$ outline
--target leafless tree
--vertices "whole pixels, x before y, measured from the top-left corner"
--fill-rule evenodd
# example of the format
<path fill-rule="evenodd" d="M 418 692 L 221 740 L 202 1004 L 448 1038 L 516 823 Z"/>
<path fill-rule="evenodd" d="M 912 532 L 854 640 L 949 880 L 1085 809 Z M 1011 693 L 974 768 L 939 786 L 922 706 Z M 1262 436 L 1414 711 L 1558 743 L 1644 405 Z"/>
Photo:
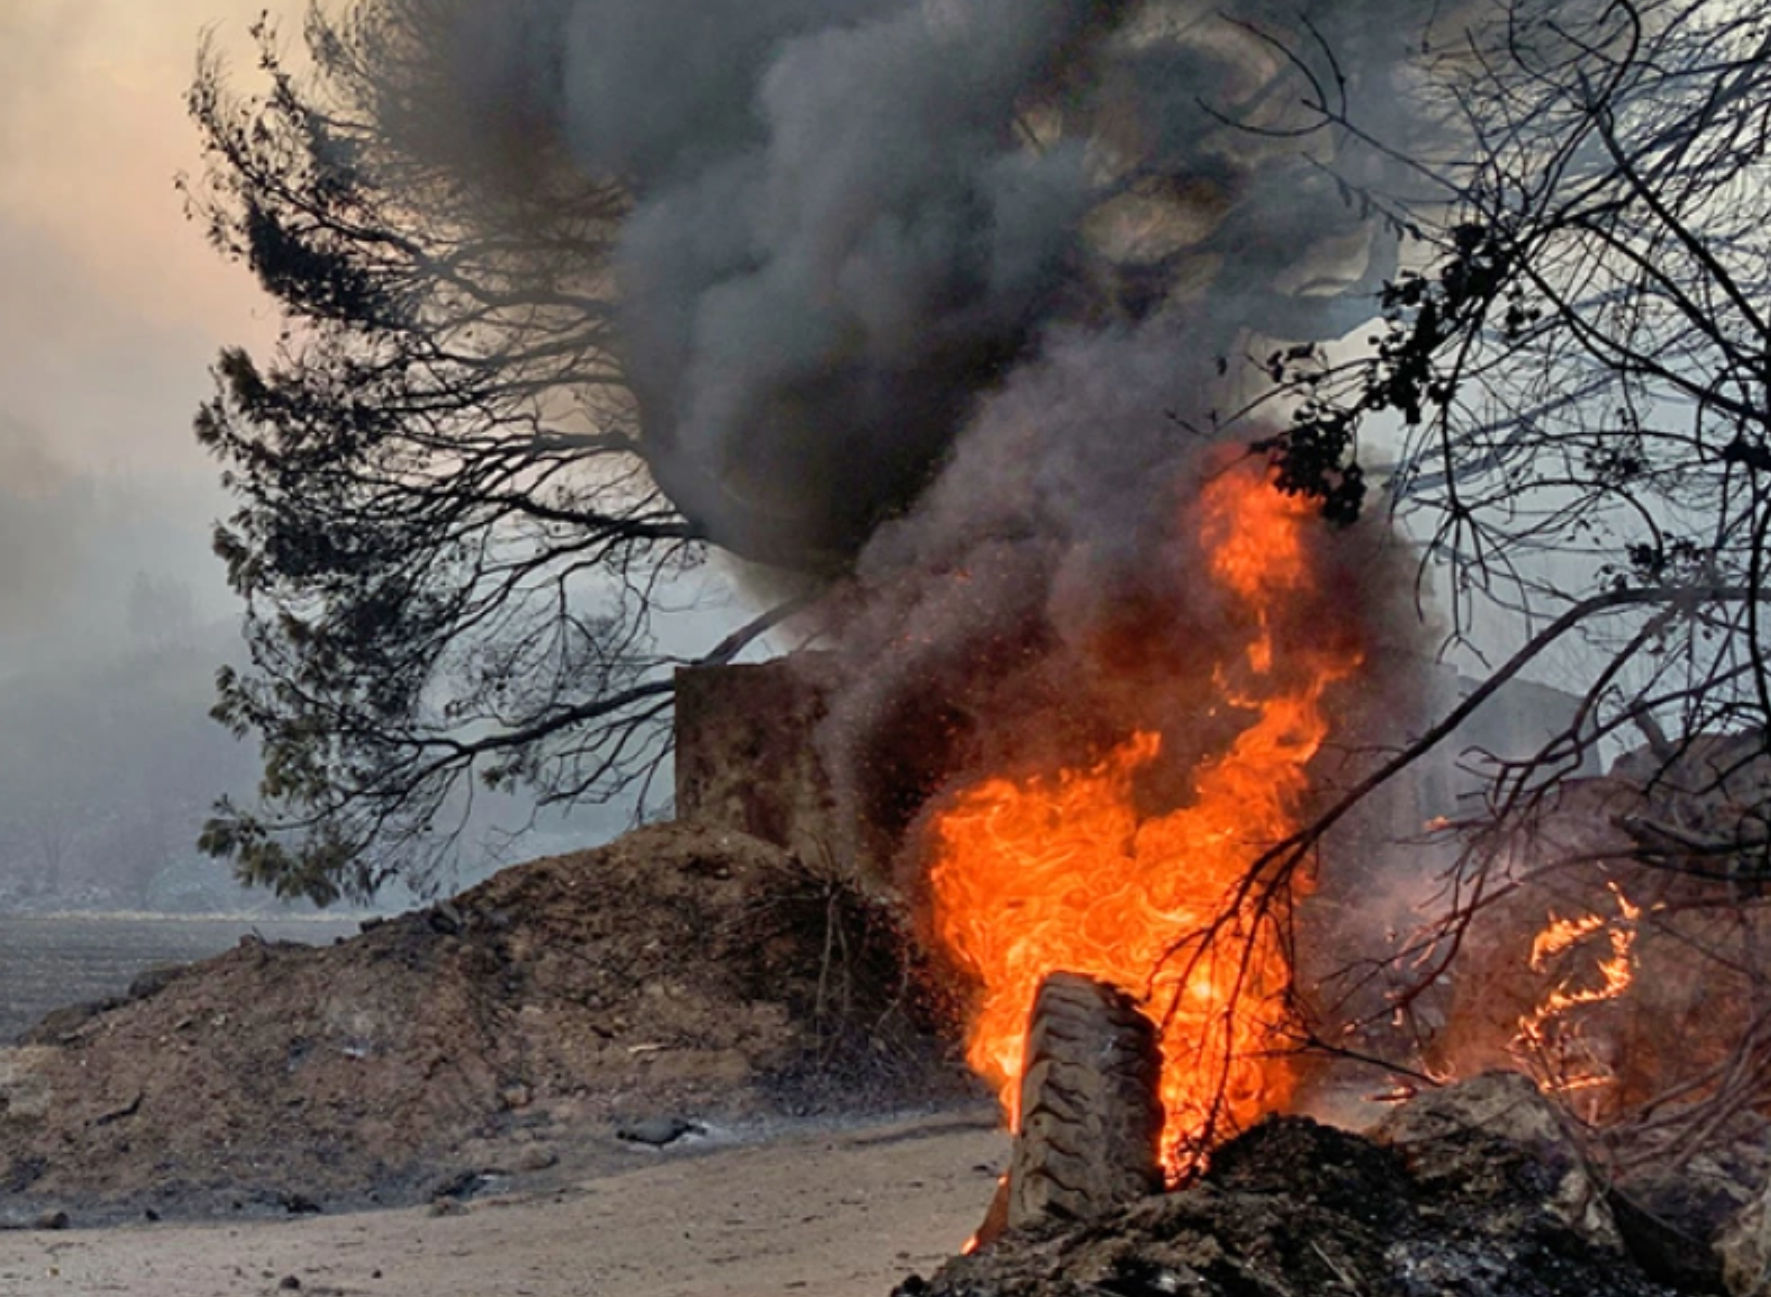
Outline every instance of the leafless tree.
<path fill-rule="evenodd" d="M 1411 268 L 1392 280 L 1381 297 L 1382 320 L 1352 356 L 1319 347 L 1273 358 L 1292 422 L 1264 445 L 1286 481 L 1335 508 L 1357 508 L 1363 457 L 1392 459 L 1387 496 L 1397 515 L 1423 542 L 1422 585 L 1448 594 L 1450 648 L 1478 666 L 1479 687 L 1298 835 L 1267 854 L 1248 888 L 1274 894 L 1360 798 L 1407 771 L 1513 679 L 1547 678 L 1578 696 L 1573 719 L 1530 752 L 1463 754 L 1485 775 L 1486 796 L 1449 826 L 1465 844 L 1456 868 L 1443 880 L 1442 911 L 1400 956 L 1407 968 L 1389 1007 L 1414 1003 L 1447 973 L 1477 979 L 1525 975 L 1533 928 L 1551 912 L 1600 916 L 1593 934 L 1630 933 L 1626 960 L 1682 980 L 1687 1011 L 1704 1012 L 1727 1048 L 1685 1050 L 1686 1070 L 1614 1087 L 1613 1127 L 1655 1132 L 1659 1151 L 1721 1129 L 1720 1110 L 1767 1099 L 1764 883 L 1771 878 L 1771 674 L 1766 671 L 1767 534 L 1771 532 L 1771 19 L 1761 8 L 1718 0 L 1512 0 L 1459 47 L 1438 51 L 1431 79 L 1452 128 L 1442 154 L 1396 154 L 1420 186 L 1413 194 L 1360 193 L 1409 238 Z M 1352 119 L 1330 72 L 1313 80 L 1321 126 L 1385 150 L 1381 125 Z M 1523 934 L 1492 960 L 1496 915 Z M 1692 1010 L 1704 984 L 1725 1007 Z M 1595 759 L 1613 774 L 1599 781 L 1577 777 Z M 1635 919 L 1607 905 L 1608 888 L 1625 897 Z M 1603 1016 L 1601 996 L 1578 1012 Z"/>

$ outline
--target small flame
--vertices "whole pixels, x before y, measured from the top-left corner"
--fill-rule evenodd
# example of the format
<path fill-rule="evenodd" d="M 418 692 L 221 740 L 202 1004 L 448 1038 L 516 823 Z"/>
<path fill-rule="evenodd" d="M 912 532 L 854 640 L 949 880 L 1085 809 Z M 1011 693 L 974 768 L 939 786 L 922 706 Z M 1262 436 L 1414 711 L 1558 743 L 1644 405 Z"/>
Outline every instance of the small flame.
<path fill-rule="evenodd" d="M 1607 921 L 1602 915 L 1592 914 L 1576 919 L 1559 919 L 1552 917 L 1549 925 L 1534 938 L 1529 965 L 1534 972 L 1543 972 L 1548 960 L 1570 948 L 1588 936 L 1606 926 Z"/>
<path fill-rule="evenodd" d="M 1294 1061 L 1286 1056 L 1291 970 L 1277 926 L 1259 911 L 1245 883 L 1262 850 L 1291 833 L 1308 782 L 1305 769 L 1329 731 L 1320 701 L 1329 686 L 1356 670 L 1361 654 L 1344 646 L 1280 644 L 1274 612 L 1310 588 L 1304 530 L 1312 518 L 1309 503 L 1282 494 L 1256 471 L 1222 474 L 1205 491 L 1199 532 L 1214 583 L 1237 598 L 1251 624 L 1243 671 L 1217 670 L 1220 689 L 1253 718 L 1225 751 L 1193 772 L 1194 802 L 1163 816 L 1141 818 L 1133 797 L 1133 778 L 1162 753 L 1162 735 L 1136 730 L 1094 764 L 1016 779 L 992 776 L 958 791 L 932 823 L 932 918 L 937 938 L 977 980 L 981 997 L 969 1028 L 968 1060 L 996 1086 L 1011 1125 L 1015 1126 L 1028 1014 L 1041 980 L 1060 969 L 1097 978 L 1130 994 L 1159 1027 L 1165 1121 L 1161 1151 L 1167 1174 L 1175 1181 L 1198 1169 L 1214 1141 L 1285 1105 L 1295 1084 Z"/>
<path fill-rule="evenodd" d="M 1551 916 L 1548 924 L 1534 939 L 1528 964 L 1533 972 L 1543 973 L 1551 961 L 1604 932 L 1610 954 L 1596 961 L 1597 984 L 1577 986 L 1565 977 L 1527 1014 L 1520 1018 L 1513 1046 L 1530 1060 L 1541 1086 L 1564 1097 L 1577 1092 L 1601 1090 L 1611 1085 L 1615 1075 L 1587 1038 L 1578 1020 L 1569 1016 L 1574 1010 L 1619 999 L 1630 989 L 1635 977 L 1635 945 L 1642 911 L 1614 883 L 1609 886 L 1619 912 L 1614 918 L 1595 913 L 1569 918 Z"/>

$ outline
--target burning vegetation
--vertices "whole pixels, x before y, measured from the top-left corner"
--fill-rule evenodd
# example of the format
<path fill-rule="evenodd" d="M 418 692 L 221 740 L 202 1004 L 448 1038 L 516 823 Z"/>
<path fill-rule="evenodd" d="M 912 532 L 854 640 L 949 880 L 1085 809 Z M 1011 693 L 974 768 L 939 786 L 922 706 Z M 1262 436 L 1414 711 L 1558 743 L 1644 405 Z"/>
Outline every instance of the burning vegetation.
<path fill-rule="evenodd" d="M 1611 775 L 1575 781 L 1544 795 L 1529 820 L 1466 856 L 1460 871 L 1468 888 L 1450 895 L 1420 932 L 1415 953 L 1456 938 L 1456 960 L 1446 966 L 1442 953 L 1415 966 L 1398 995 L 1399 1013 L 1428 1027 L 1423 1065 L 1440 1079 L 1462 1076 L 1485 1067 L 1510 1066 L 1528 1073 L 1584 1133 L 1594 1155 L 1625 1181 L 1760 1139 L 1767 1101 L 1766 990 L 1771 973 L 1766 908 L 1755 886 L 1711 878 L 1698 868 L 1670 869 L 1642 860 L 1635 834 L 1645 818 L 1676 824 L 1719 813 L 1718 797 L 1636 782 L 1625 761 Z"/>
<path fill-rule="evenodd" d="M 1138 778 L 1162 756 L 1163 734 L 1137 730 L 1091 766 L 969 782 L 944 799 L 928 823 L 931 921 L 941 947 L 979 987 L 979 1004 L 967 1027 L 969 1060 L 1000 1092 L 1009 1122 L 1015 1123 L 1029 1010 L 1041 980 L 1052 971 L 1080 972 L 1126 991 L 1161 1028 L 1162 1161 L 1172 1181 L 1197 1170 L 1215 1139 L 1285 1107 L 1293 1092 L 1291 977 L 1284 927 L 1294 895 L 1261 889 L 1253 871 L 1263 852 L 1295 829 L 1308 789 L 1306 767 L 1329 731 L 1322 695 L 1359 665 L 1358 648 L 1281 636 L 1280 627 L 1294 627 L 1287 602 L 1307 592 L 1312 576 L 1306 540 L 1320 523 L 1306 502 L 1280 494 L 1257 468 L 1240 466 L 1213 479 L 1185 521 L 1199 532 L 1213 581 L 1233 600 L 1247 639 L 1243 653 L 1195 667 L 1211 675 L 1224 711 L 1236 716 L 1226 748 L 1201 754 L 1182 780 L 1186 804 L 1152 813 L 1140 806 Z"/>

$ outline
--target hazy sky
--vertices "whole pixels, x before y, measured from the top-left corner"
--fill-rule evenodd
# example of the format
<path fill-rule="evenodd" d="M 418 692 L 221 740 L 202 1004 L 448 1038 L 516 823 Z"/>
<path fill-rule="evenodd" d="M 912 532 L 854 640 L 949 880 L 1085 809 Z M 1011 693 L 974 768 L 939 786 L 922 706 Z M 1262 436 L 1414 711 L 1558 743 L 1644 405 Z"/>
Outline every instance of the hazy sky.
<path fill-rule="evenodd" d="M 220 344 L 265 338 L 271 320 L 244 271 L 221 261 L 184 217 L 173 177 L 199 167 L 196 135 L 182 107 L 200 33 L 211 25 L 228 48 L 246 50 L 246 30 L 263 0 L 0 0 L 0 672 L 69 636 L 102 635 L 114 619 L 115 595 L 139 570 L 188 580 L 203 609 L 220 612 L 229 598 L 207 553 L 208 525 L 227 505 L 190 433 L 191 414 L 208 389 L 207 368 Z"/>

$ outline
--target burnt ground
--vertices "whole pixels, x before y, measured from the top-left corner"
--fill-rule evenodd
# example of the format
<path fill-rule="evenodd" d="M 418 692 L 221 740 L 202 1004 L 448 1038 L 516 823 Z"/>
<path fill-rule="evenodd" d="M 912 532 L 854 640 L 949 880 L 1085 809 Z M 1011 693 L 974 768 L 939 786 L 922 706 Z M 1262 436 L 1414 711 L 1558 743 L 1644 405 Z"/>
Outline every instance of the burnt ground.
<path fill-rule="evenodd" d="M 79 1220 L 235 1211 L 293 1212 L 469 1195 L 482 1185 L 607 1151 L 620 1131 L 657 1139 L 688 1123 L 690 1136 L 824 1111 L 872 1111 L 974 1095 L 902 964 L 897 915 L 764 843 L 733 832 L 667 824 L 638 831 L 605 848 L 518 866 L 436 907 L 384 922 L 329 948 L 249 941 L 220 956 L 146 979 L 126 1004 L 52 1014 L 0 1057 L 0 1223 L 63 1206 Z"/>
<path fill-rule="evenodd" d="M 896 1297 L 1162 1297 L 1171 1293 L 1218 1297 L 1312 1297 L 1337 1293 L 1376 1297 L 1666 1297 L 1674 1291 L 1651 1282 L 1623 1253 L 1572 1230 L 1546 1206 L 1557 1190 L 1557 1174 L 1526 1148 L 1470 1129 L 1456 1133 L 1423 1159 L 1302 1117 L 1271 1119 L 1220 1149 L 1203 1180 L 1186 1190 L 1152 1198 L 1088 1226 L 1009 1235 L 974 1256 L 954 1259 L 929 1280 L 911 1279 L 899 1287 Z"/>

